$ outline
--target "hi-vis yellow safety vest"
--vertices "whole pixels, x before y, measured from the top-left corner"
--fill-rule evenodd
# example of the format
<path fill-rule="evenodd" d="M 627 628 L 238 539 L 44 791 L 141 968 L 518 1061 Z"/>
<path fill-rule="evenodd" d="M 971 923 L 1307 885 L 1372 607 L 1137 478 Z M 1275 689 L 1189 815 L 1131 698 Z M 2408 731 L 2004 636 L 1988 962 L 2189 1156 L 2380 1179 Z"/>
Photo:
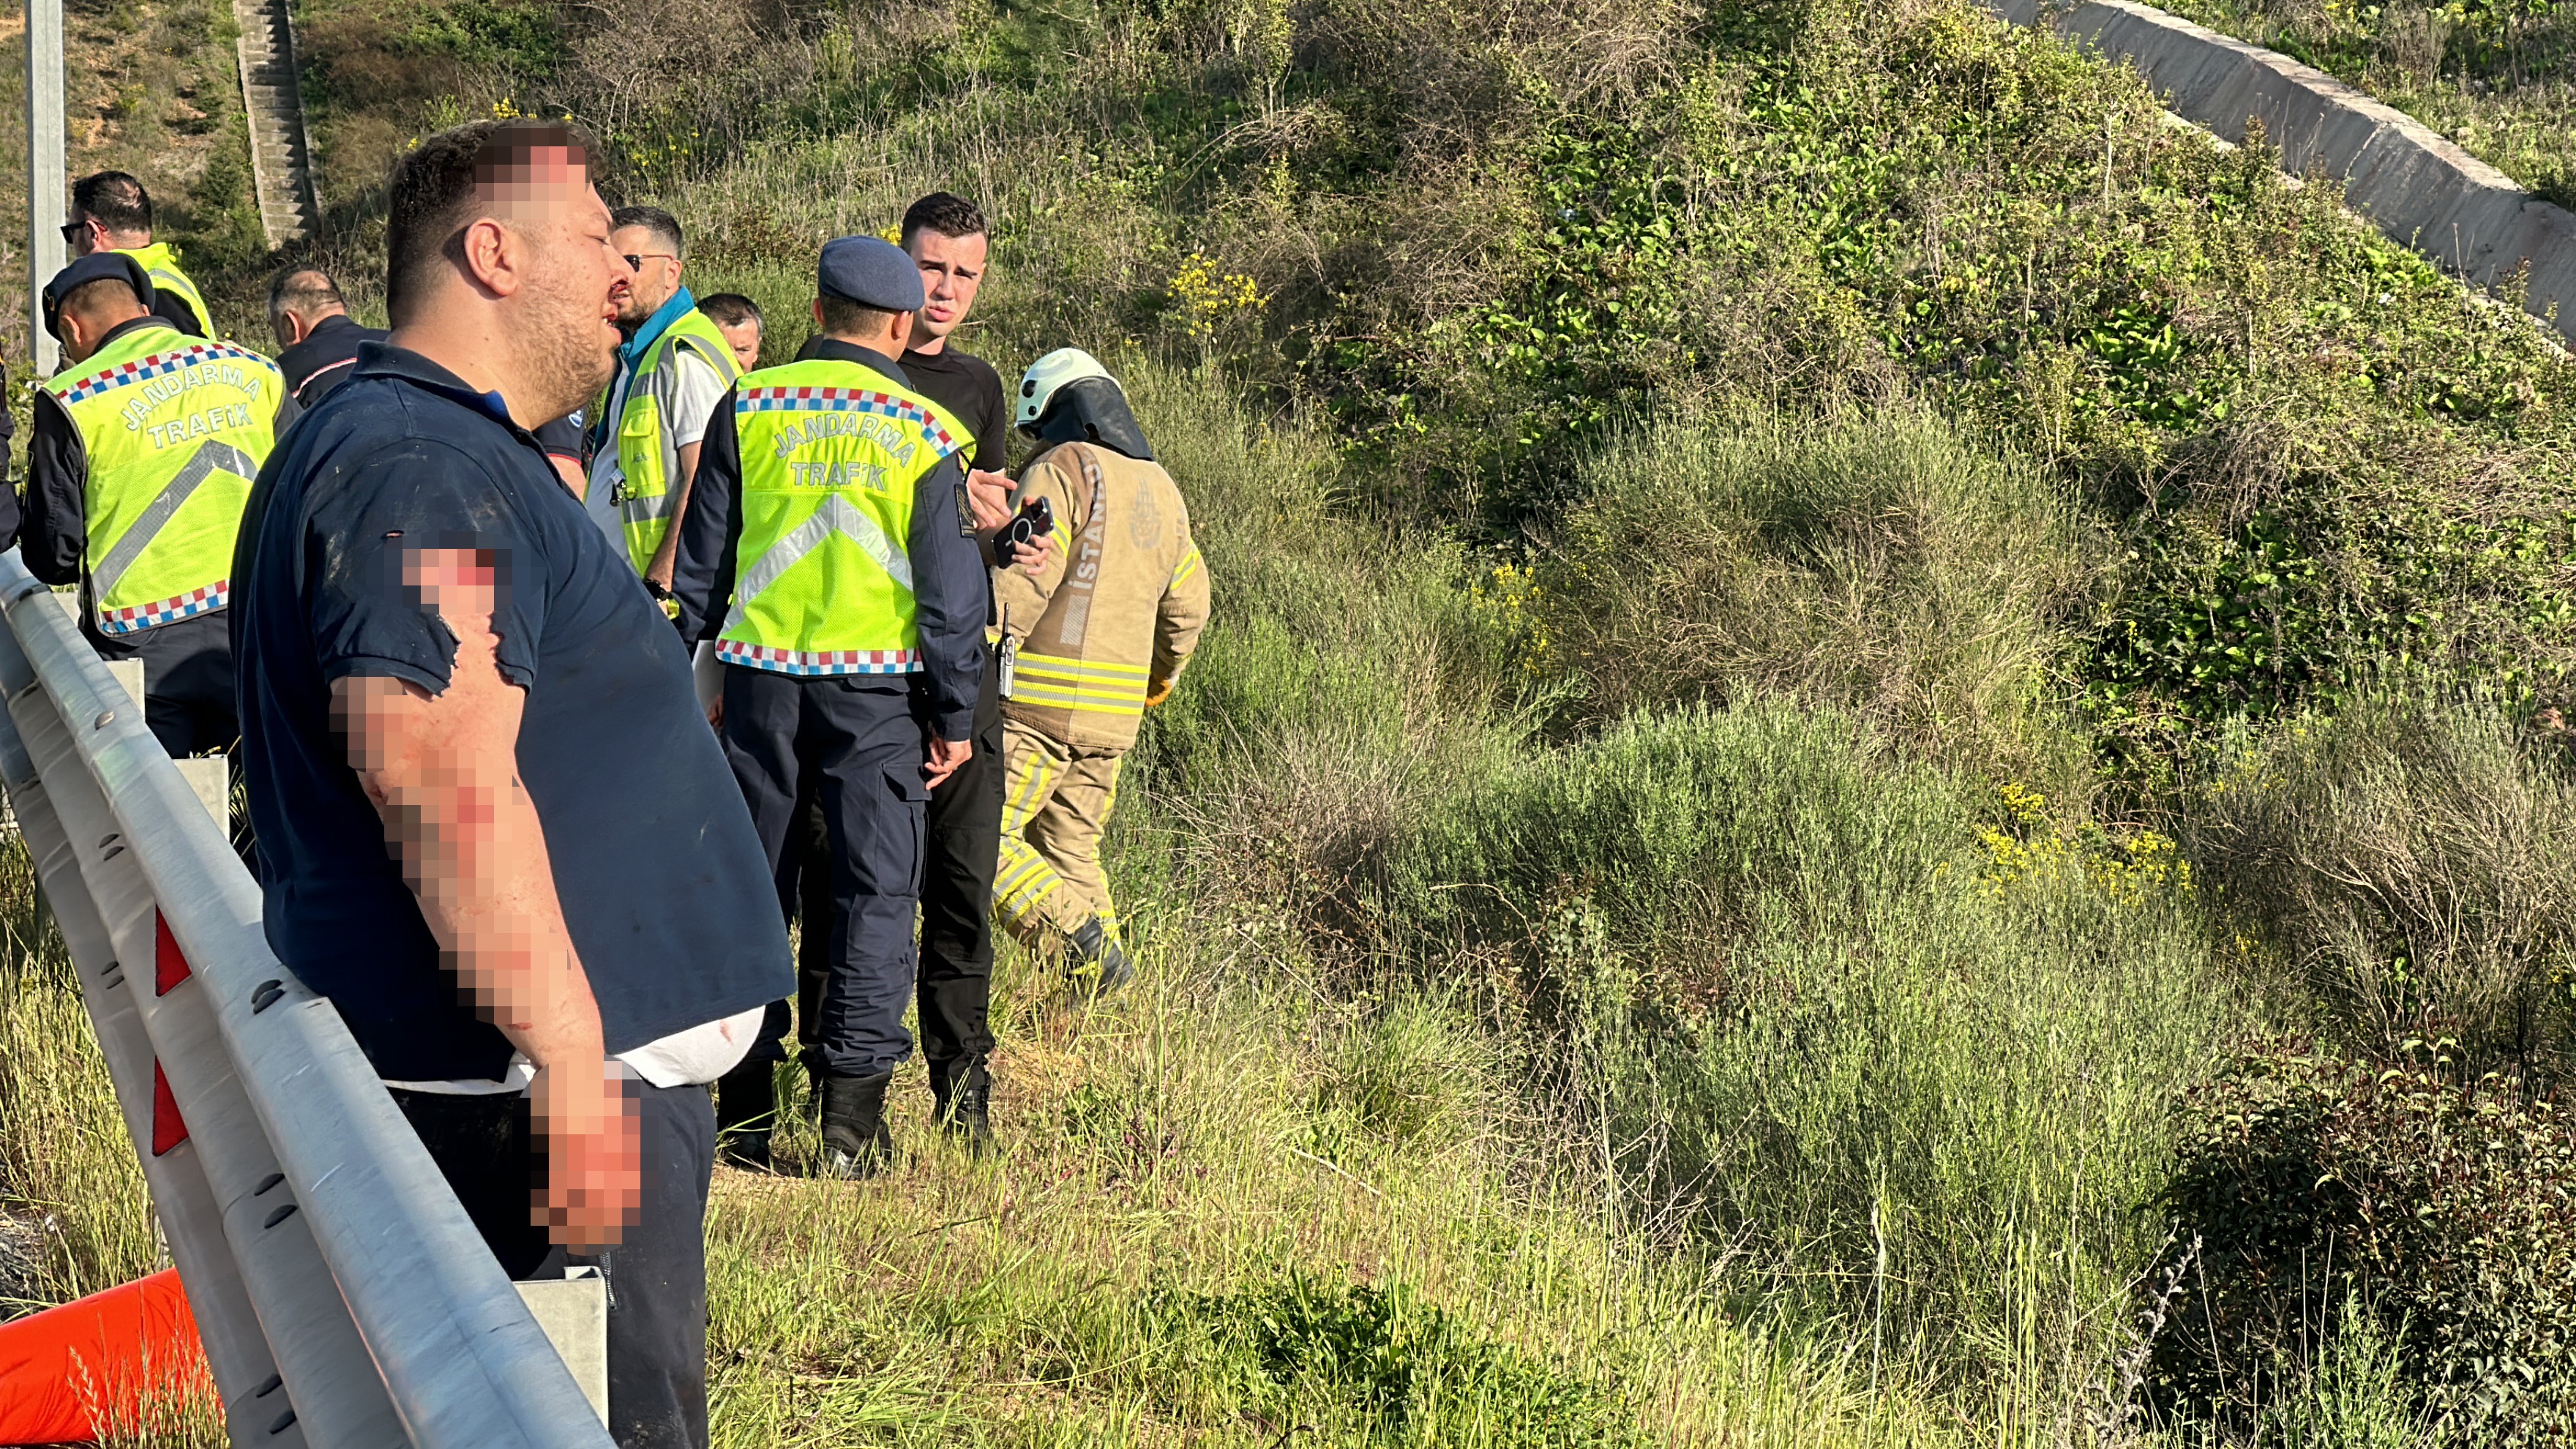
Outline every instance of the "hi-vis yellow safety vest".
<path fill-rule="evenodd" d="M 224 608 L 236 534 L 252 481 L 274 444 L 273 425 L 284 378 L 269 359 L 230 344 L 192 339 L 158 322 L 121 335 L 87 360 L 44 384 L 79 430 L 87 457 L 85 570 L 100 630 L 112 634 L 130 633 Z"/>
<path fill-rule="evenodd" d="M 913 575 L 907 547 L 917 481 L 962 446 L 932 403 L 862 364 L 818 358 L 744 375 L 734 401 L 742 473 L 737 577 L 717 656 L 726 663 L 808 677 L 920 670 Z"/>
<path fill-rule="evenodd" d="M 660 415 L 653 385 L 661 370 L 675 365 L 681 348 L 693 349 L 713 365 L 727 386 L 740 375 L 731 347 L 709 317 L 694 308 L 673 320 L 637 365 L 628 385 L 615 440 L 621 478 L 613 501 L 619 509 L 632 565 L 640 575 L 645 572 L 669 531 L 676 497 L 666 468 L 665 421 Z"/>
<path fill-rule="evenodd" d="M 167 243 L 154 243 L 146 247 L 122 250 L 141 264 L 156 291 L 174 294 L 185 302 L 195 317 L 203 337 L 213 340 L 216 334 L 210 311 L 199 289 L 179 268 L 177 253 Z"/>

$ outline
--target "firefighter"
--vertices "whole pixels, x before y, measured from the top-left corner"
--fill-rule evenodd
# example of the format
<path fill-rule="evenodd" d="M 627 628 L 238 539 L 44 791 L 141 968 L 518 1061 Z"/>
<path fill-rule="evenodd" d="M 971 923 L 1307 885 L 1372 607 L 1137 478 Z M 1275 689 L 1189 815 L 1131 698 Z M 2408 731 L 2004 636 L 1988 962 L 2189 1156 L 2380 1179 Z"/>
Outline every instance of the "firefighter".
<path fill-rule="evenodd" d="M 992 575 L 1003 630 L 1004 808 L 995 908 L 1007 927 L 1033 943 L 1060 942 L 1071 983 L 1086 997 L 1113 992 L 1132 975 L 1098 850 L 1114 802 L 1120 765 L 1136 737 L 1143 709 L 1167 699 L 1209 616 L 1210 586 L 1179 489 L 1156 461 L 1115 379 L 1089 354 L 1068 347 L 1041 358 L 1024 376 L 1017 399 L 1016 425 L 1044 447 L 1020 475 L 1020 507 L 1046 501 L 1062 544 L 1035 580 L 1008 570 Z"/>
<path fill-rule="evenodd" d="M 30 571 L 45 582 L 82 584 L 82 632 L 103 658 L 144 660 L 146 724 L 173 757 L 224 749 L 238 736 L 227 606 L 236 534 L 253 480 L 297 406 L 271 360 L 230 344 L 184 336 L 154 309 L 156 290 L 140 259 L 122 251 L 99 251 L 71 263 L 44 288 L 46 326 L 63 344 L 65 367 L 36 393 L 20 547 Z"/>
<path fill-rule="evenodd" d="M 829 961 L 804 1057 L 817 1089 L 827 1175 L 865 1177 L 891 1159 L 883 1101 L 894 1070 L 912 1050 L 902 1016 L 913 989 L 925 806 L 931 790 L 968 759 L 984 649 L 982 554 L 961 511 L 963 438 L 909 382 L 898 361 L 925 293 L 908 255 L 881 239 L 845 236 L 822 249 L 814 314 L 822 335 L 798 361 L 745 375 L 713 411 L 680 535 L 673 594 L 683 639 L 711 645 L 723 678 L 711 712 L 773 870 L 783 912 L 793 907 L 797 855 L 789 849 L 800 794 L 811 786 L 824 806 L 835 895 Z"/>

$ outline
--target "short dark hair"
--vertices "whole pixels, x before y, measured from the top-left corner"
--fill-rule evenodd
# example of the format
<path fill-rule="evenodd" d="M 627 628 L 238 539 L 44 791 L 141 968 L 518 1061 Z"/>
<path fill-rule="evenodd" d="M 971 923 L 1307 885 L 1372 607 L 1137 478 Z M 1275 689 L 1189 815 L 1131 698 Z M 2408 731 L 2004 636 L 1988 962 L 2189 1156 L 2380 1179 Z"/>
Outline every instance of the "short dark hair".
<path fill-rule="evenodd" d="M 300 314 L 346 309 L 345 299 L 332 278 L 319 268 L 300 266 L 281 271 L 273 279 L 269 290 L 268 313 L 273 323 L 291 311 Z"/>
<path fill-rule="evenodd" d="M 719 324 L 731 326 L 747 322 L 765 325 L 765 320 L 759 307 L 751 298 L 743 294 L 727 292 L 715 294 L 699 299 L 697 303 L 698 310 Z"/>
<path fill-rule="evenodd" d="M 874 307 L 842 297 L 825 295 L 820 298 L 821 320 L 826 332 L 837 334 L 874 335 L 883 331 L 890 321 L 901 313 Z"/>
<path fill-rule="evenodd" d="M 568 122 L 515 118 L 477 121 L 426 137 L 397 161 L 388 188 L 386 303 L 389 319 L 398 328 L 408 322 L 436 267 L 461 231 L 485 214 L 484 188 L 537 150 L 572 151 L 576 164 L 587 170 L 594 145 L 584 131 Z"/>
<path fill-rule="evenodd" d="M 680 224 L 672 214 L 663 209 L 647 206 L 622 206 L 613 210 L 611 216 L 612 230 L 639 227 L 645 228 L 669 247 L 674 256 L 685 256 L 684 238 Z"/>
<path fill-rule="evenodd" d="M 83 284 L 60 299 L 54 311 L 55 316 L 78 314 L 86 318 L 113 310 L 138 310 L 144 307 L 140 294 L 128 280 L 113 276 L 98 278 Z"/>
<path fill-rule="evenodd" d="M 901 222 L 898 244 L 907 248 L 918 233 L 926 229 L 947 237 L 956 238 L 989 233 L 989 224 L 983 212 L 973 203 L 961 197 L 942 191 L 923 196 L 908 208 Z"/>
<path fill-rule="evenodd" d="M 149 232 L 153 225 L 152 205 L 148 192 L 139 180 L 126 172 L 109 170 L 82 177 L 74 184 L 72 195 L 74 218 L 90 217 L 112 232 Z"/>

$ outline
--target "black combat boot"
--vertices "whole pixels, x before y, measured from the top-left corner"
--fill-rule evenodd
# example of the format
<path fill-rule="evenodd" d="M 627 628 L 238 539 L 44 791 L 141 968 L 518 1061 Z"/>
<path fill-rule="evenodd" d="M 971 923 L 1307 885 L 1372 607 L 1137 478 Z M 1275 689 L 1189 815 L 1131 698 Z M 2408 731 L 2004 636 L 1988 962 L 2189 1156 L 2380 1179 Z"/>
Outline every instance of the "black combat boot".
<path fill-rule="evenodd" d="M 1092 1001 L 1104 1000 L 1125 986 L 1133 978 L 1133 967 L 1116 940 L 1110 938 L 1102 921 L 1096 916 L 1088 920 L 1071 935 L 1067 963 L 1067 973 L 1076 998 Z"/>
<path fill-rule="evenodd" d="M 826 1075 L 821 1081 L 822 1158 L 816 1175 L 851 1180 L 874 1176 L 892 1163 L 893 1143 L 884 1112 L 884 1099 L 893 1074 L 889 1071 L 867 1076 Z"/>
<path fill-rule="evenodd" d="M 716 1096 L 719 1161 L 755 1173 L 771 1171 L 770 1136 L 776 1120 L 776 1093 L 772 1061 L 750 1059 L 718 1079 Z"/>
<path fill-rule="evenodd" d="M 958 1065 L 943 1064 L 933 1070 L 935 1106 L 934 1119 L 948 1136 L 963 1141 L 973 1156 L 981 1157 L 991 1152 L 993 1141 L 989 1118 L 990 1082 L 988 1069 L 981 1060 L 970 1059 Z"/>

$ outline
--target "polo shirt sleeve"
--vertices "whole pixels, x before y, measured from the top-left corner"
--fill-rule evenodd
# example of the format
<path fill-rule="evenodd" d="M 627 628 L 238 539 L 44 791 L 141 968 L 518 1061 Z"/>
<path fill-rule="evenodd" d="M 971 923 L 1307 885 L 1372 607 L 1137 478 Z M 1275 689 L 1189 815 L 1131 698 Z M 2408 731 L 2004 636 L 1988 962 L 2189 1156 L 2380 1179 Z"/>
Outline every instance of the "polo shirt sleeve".
<path fill-rule="evenodd" d="M 184 298 L 177 293 L 165 290 L 156 290 L 152 313 L 186 336 L 202 338 L 205 334 L 196 314 Z"/>
<path fill-rule="evenodd" d="M 726 394 L 730 386 L 712 363 L 692 348 L 684 345 L 677 349 L 672 365 L 656 375 L 657 404 L 667 422 L 668 433 L 675 448 L 701 442 L 718 403 Z"/>
<path fill-rule="evenodd" d="M 443 693 L 452 677 L 458 639 L 405 569 L 424 551 L 471 549 L 495 582 L 494 624 L 503 676 L 522 689 L 533 687 L 546 609 L 549 571 L 541 539 L 522 514 L 511 491 L 473 458 L 435 439 L 405 439 L 348 466 L 311 495 L 302 539 L 305 619 L 324 681 L 356 676 L 398 678 L 434 694 Z"/>

